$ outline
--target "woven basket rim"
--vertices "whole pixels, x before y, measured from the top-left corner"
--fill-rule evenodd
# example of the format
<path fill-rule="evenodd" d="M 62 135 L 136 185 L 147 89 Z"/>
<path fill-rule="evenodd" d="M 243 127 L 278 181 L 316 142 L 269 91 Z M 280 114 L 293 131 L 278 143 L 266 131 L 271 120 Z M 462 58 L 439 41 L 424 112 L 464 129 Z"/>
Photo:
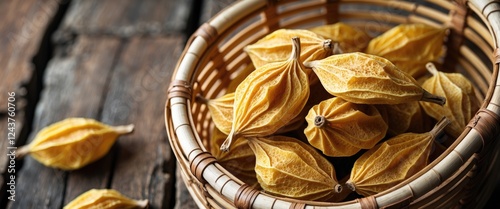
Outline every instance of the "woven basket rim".
<path fill-rule="evenodd" d="M 204 33 L 196 33 L 190 38 L 176 67 L 169 90 L 165 108 L 165 121 L 170 143 L 178 160 L 190 165 L 202 169 L 183 167 L 182 170 L 195 176 L 201 186 L 206 185 L 216 189 L 223 198 L 233 200 L 242 192 L 251 190 L 241 186 L 241 182 L 234 181 L 223 172 L 219 166 L 215 166 L 212 158 L 204 147 L 193 123 L 190 105 L 192 98 L 190 93 L 191 84 L 195 78 L 194 73 L 198 59 L 218 36 L 247 15 L 261 11 L 269 4 L 279 4 L 279 2 L 271 0 L 247 0 L 234 3 L 213 17 L 202 26 Z M 318 206 L 342 206 L 349 205 L 361 208 L 361 204 L 374 204 L 377 208 L 421 197 L 448 178 L 463 165 L 469 163 L 464 159 L 475 159 L 473 155 L 484 146 L 483 135 L 488 135 L 488 129 L 498 128 L 500 109 L 500 81 L 498 71 L 500 60 L 500 2 L 492 0 L 480 0 L 460 1 L 456 0 L 457 4 L 463 4 L 482 19 L 488 28 L 493 39 L 496 50 L 493 59 L 496 59 L 491 80 L 485 100 L 480 110 L 459 138 L 448 149 L 446 155 L 442 155 L 432 162 L 423 170 L 403 182 L 388 190 L 363 199 L 369 203 L 362 203 L 358 200 L 353 200 L 340 203 L 324 203 L 312 201 L 302 201 L 272 196 L 262 193 L 252 196 L 253 206 L 271 205 L 292 206 L 296 204 L 308 204 Z M 477 127 L 486 123 L 494 123 L 486 128 L 481 129 Z M 199 206 L 206 206 L 210 203 L 197 200 Z M 349 2 L 365 2 L 361 0 L 353 0 Z M 485 122 L 484 118 L 491 118 Z M 182 138 L 182 143 L 177 139 Z M 190 189 L 191 194 L 195 193 Z"/>

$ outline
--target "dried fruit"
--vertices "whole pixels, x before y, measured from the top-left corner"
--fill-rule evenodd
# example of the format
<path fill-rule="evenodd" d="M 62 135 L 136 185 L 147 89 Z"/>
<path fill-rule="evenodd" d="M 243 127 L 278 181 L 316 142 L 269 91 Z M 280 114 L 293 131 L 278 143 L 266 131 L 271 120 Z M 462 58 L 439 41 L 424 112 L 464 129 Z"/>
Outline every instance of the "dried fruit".
<path fill-rule="evenodd" d="M 352 156 L 362 149 L 370 149 L 377 143 L 384 138 L 388 127 L 379 112 L 374 106 L 370 105 L 357 104 L 346 101 L 338 97 L 336 97 L 324 101 L 311 108 L 306 118 L 308 125 L 304 132 L 307 137 L 310 144 L 323 152 L 326 156 L 339 157 Z"/>
<path fill-rule="evenodd" d="M 235 91 L 237 87 L 249 74 L 255 70 L 255 68 L 252 63 L 249 63 L 246 67 L 241 70 L 229 83 L 227 89 L 227 93 L 231 93 Z"/>
<path fill-rule="evenodd" d="M 325 88 L 330 94 L 340 97 L 349 102 L 364 104 L 397 104 L 412 101 L 426 101 L 436 103 L 441 105 L 445 103 L 445 98 L 433 95 L 426 91 L 419 85 L 415 79 L 400 70 L 389 61 L 384 58 L 359 52 L 341 54 L 333 55 L 321 60 L 313 61 L 304 63 L 305 66 L 311 67 Z"/>
<path fill-rule="evenodd" d="M 308 76 L 302 63 L 298 60 L 300 53 L 300 41 L 298 37 L 292 38 L 293 46 L 293 52 L 288 60 L 281 62 L 275 62 L 259 67 L 248 76 L 237 88 L 234 95 L 233 118 L 232 128 L 226 140 L 221 146 L 221 150 L 228 151 L 231 145 L 233 140 L 243 136 L 247 137 L 252 136 L 266 136 L 274 133 L 289 122 L 298 115 L 305 105 L 309 94 L 309 85 Z"/>
<path fill-rule="evenodd" d="M 226 135 L 230 133 L 232 125 L 233 117 L 234 91 L 233 93 L 229 93 L 221 97 L 213 99 L 206 99 L 200 96 L 196 97 L 197 100 L 207 105 L 209 111 L 212 119 L 215 125 L 220 131 Z"/>
<path fill-rule="evenodd" d="M 449 120 L 443 117 L 430 132 L 422 133 L 407 133 L 396 136 L 376 146 L 365 153 L 356 160 L 352 169 L 350 179 L 345 183 L 349 188 L 361 195 L 368 196 L 381 192 L 401 182 L 410 177 L 425 167 L 428 163 L 428 159 L 435 139 L 442 134 L 445 126 L 449 124 Z"/>
<path fill-rule="evenodd" d="M 148 200 L 134 200 L 127 197 L 115 190 L 111 189 L 92 189 L 84 193 L 79 196 L 65 206 L 64 205 L 64 209 L 142 209 L 148 207 Z"/>
<path fill-rule="evenodd" d="M 338 22 L 334 24 L 318 26 L 310 29 L 309 30 L 325 38 L 330 39 L 334 42 L 339 43 L 340 49 L 344 52 L 354 52 L 363 51 L 367 46 L 371 38 L 368 34 L 361 30 L 341 22 Z"/>
<path fill-rule="evenodd" d="M 258 68 L 268 63 L 286 61 L 290 56 L 292 49 L 292 45 L 290 41 L 293 37 L 299 37 L 301 44 L 300 61 L 302 62 L 312 60 L 321 59 L 330 55 L 333 53 L 334 45 L 331 40 L 326 39 L 310 31 L 301 29 L 280 29 L 271 33 L 259 40 L 255 43 L 247 46 L 244 49 L 251 59 L 254 66 Z"/>
<path fill-rule="evenodd" d="M 255 170 L 257 174 L 257 178 L 261 186 L 265 191 L 276 195 L 304 200 L 327 200 L 333 197 L 343 189 L 338 183 L 333 165 L 313 148 L 309 145 L 294 138 L 283 136 L 271 136 L 266 138 L 261 137 L 248 139 L 248 142 L 256 157 L 256 163 Z"/>
<path fill-rule="evenodd" d="M 443 42 L 446 35 L 446 28 L 436 28 L 425 24 L 417 23 L 411 24 L 401 24 L 389 30 L 377 37 L 371 40 L 365 52 L 369 54 L 377 55 L 385 58 L 389 60 L 404 72 L 416 78 L 426 73 L 424 66 L 427 62 L 435 61 L 441 57 L 444 51 L 443 48 Z"/>
<path fill-rule="evenodd" d="M 19 158 L 29 153 L 33 158 L 46 166 L 67 170 L 72 170 L 80 168 L 103 157 L 109 150 L 116 140 L 118 136 L 131 133 L 134 127 L 133 125 L 119 126 L 109 126 L 92 119 L 84 118 L 69 118 L 53 124 L 45 128 L 38 132 L 34 139 L 30 144 L 20 148 L 18 152 Z"/>
<path fill-rule="evenodd" d="M 228 170 L 230 172 L 239 179 L 249 185 L 256 187 L 258 186 L 258 184 L 254 168 L 255 168 L 255 156 L 248 144 L 248 142 L 246 139 L 242 138 L 237 139 L 234 143 L 231 150 L 227 152 L 222 152 L 219 148 L 220 146 L 227 137 L 227 135 L 221 132 L 215 127 L 212 132 L 210 144 L 210 150 L 213 156 L 217 159 L 218 163 Z"/>
<path fill-rule="evenodd" d="M 470 81 L 460 73 L 446 73 L 438 71 L 432 63 L 428 63 L 426 66 L 428 70 L 433 76 L 426 80 L 422 86 L 422 87 L 432 93 L 442 95 L 449 101 L 443 106 L 433 105 L 425 103 L 421 103 L 422 107 L 427 114 L 435 119 L 445 116 L 451 121 L 450 125 L 445 129 L 447 133 L 454 138 L 457 138 L 462 132 L 479 107 L 479 103 L 475 95 L 474 87 Z"/>
<path fill-rule="evenodd" d="M 418 101 L 412 101 L 399 104 L 387 105 L 376 105 L 376 107 L 383 116 L 385 116 L 385 120 L 389 127 L 388 130 L 388 135 L 395 136 L 407 132 L 415 132 L 422 133 L 423 127 L 423 118 L 421 109 L 420 105 Z"/>

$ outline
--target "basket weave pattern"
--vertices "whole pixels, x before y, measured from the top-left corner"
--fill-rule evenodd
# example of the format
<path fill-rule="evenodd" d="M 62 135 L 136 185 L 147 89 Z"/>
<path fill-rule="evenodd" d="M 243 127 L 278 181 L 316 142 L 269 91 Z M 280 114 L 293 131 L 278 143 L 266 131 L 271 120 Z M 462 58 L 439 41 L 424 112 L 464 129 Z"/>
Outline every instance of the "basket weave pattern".
<path fill-rule="evenodd" d="M 170 142 L 183 174 L 184 181 L 199 206 L 209 208 L 304 208 L 311 206 L 322 208 L 444 208 L 459 207 L 470 208 L 481 207 L 492 191 L 500 173 L 500 142 L 500 81 L 498 73 L 500 61 L 500 0 L 462 0 L 450 1 L 438 0 L 416 1 L 356 0 L 319 0 L 305 1 L 283 0 L 243 0 L 232 5 L 201 26 L 188 42 L 175 70 L 165 108 L 165 120 Z M 199 94 L 206 98 L 215 98 L 224 94 L 229 82 L 252 62 L 242 49 L 247 45 L 253 43 L 265 35 L 279 28 L 307 28 L 318 25 L 331 24 L 340 21 L 347 22 L 364 30 L 372 35 L 379 34 L 400 23 L 423 23 L 439 27 L 451 27 L 445 44 L 446 54 L 441 61 L 445 69 L 462 73 L 474 83 L 478 97 L 482 102 L 481 108 L 467 126 L 460 137 L 441 155 L 424 169 L 412 177 L 388 190 L 373 196 L 337 203 L 305 201 L 276 197 L 256 190 L 240 181 L 221 166 L 208 150 L 210 136 L 213 126 L 206 106 L 194 102 L 194 97 Z"/>

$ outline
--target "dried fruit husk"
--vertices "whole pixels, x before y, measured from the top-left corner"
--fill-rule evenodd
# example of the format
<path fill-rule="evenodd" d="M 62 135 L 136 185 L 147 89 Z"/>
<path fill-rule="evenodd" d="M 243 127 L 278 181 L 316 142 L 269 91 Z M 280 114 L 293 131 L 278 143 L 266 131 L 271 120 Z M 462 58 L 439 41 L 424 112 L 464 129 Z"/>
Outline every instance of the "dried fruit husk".
<path fill-rule="evenodd" d="M 226 94 L 221 97 L 213 99 L 206 99 L 200 96 L 196 97 L 197 100 L 207 105 L 209 111 L 214 124 L 220 131 L 226 135 L 230 133 L 232 125 L 233 117 L 234 93 L 235 92 Z"/>
<path fill-rule="evenodd" d="M 310 144 L 316 148 L 322 151 L 325 155 L 333 157 L 346 157 L 354 155 L 362 149 L 369 149 L 376 145 L 381 140 L 385 137 L 388 127 L 377 109 L 372 105 L 355 104 L 344 100 L 338 97 L 336 97 L 324 101 L 311 108 L 306 118 L 308 125 L 304 132 Z"/>
<path fill-rule="evenodd" d="M 376 107 L 379 111 L 388 125 L 388 130 L 387 134 L 390 136 L 395 136 L 406 132 L 421 133 L 428 131 L 429 130 L 425 130 L 422 112 L 420 105 L 418 101 L 412 101 L 399 104 L 385 105 L 376 105 Z"/>
<path fill-rule="evenodd" d="M 445 117 L 440 120 L 430 132 L 422 133 L 406 133 L 393 137 L 369 150 L 357 159 L 351 172 L 350 180 L 345 184 L 352 190 L 363 196 L 368 196 L 376 194 L 392 187 L 407 179 L 427 166 L 430 153 L 435 139 L 443 133 L 445 126 L 450 123 Z"/>
<path fill-rule="evenodd" d="M 301 62 L 319 59 L 329 56 L 333 53 L 334 45 L 331 40 L 322 37 L 311 31 L 302 29 L 280 29 L 271 33 L 254 43 L 245 47 L 244 50 L 249 56 L 252 61 L 253 65 L 257 68 L 269 63 L 286 61 L 290 56 L 292 49 L 292 45 L 290 41 L 293 37 L 299 37 L 300 39 L 301 50 L 299 59 Z"/>
<path fill-rule="evenodd" d="M 116 140 L 118 136 L 131 133 L 134 127 L 133 125 L 119 126 L 110 126 L 89 118 L 67 118 L 42 129 L 37 134 L 31 143 L 18 149 L 18 157 L 22 157 L 29 153 L 34 159 L 48 167 L 58 168 L 64 170 L 74 170 L 85 166 L 103 157 L 110 149 Z"/>
<path fill-rule="evenodd" d="M 309 30 L 325 38 L 330 39 L 334 42 L 340 43 L 340 49 L 344 52 L 354 52 L 363 51 L 367 46 L 371 38 L 368 34 L 361 30 L 341 22 L 338 22 L 334 24 L 324 25 L 319 26 L 309 29 Z"/>
<path fill-rule="evenodd" d="M 414 78 L 405 73 L 400 70 L 388 60 L 384 58 L 359 52 L 336 54 L 320 60 L 303 63 L 307 67 L 311 67 L 320 80 L 322 84 L 329 93 L 350 102 L 362 104 L 398 104 L 411 101 L 424 101 L 436 103 L 441 105 L 445 103 L 445 98 L 431 94 L 423 89 Z"/>
<path fill-rule="evenodd" d="M 283 136 L 271 136 L 266 138 L 262 137 L 249 139 L 248 142 L 256 157 L 256 164 L 255 169 L 260 186 L 267 192 L 276 195 L 303 200 L 327 200 L 333 197 L 342 190 L 342 189 L 336 178 L 336 174 L 333 165 L 313 148 L 309 145 L 294 138 Z"/>
<path fill-rule="evenodd" d="M 64 209 L 142 209 L 148 207 L 148 200 L 134 200 L 127 197 L 115 190 L 111 189 L 92 189 L 80 195 L 65 206 Z"/>
<path fill-rule="evenodd" d="M 416 78 L 426 73 L 425 67 L 424 67 L 427 62 L 436 61 L 443 55 L 444 51 L 443 46 L 443 42 L 446 35 L 447 28 L 438 28 L 420 23 L 412 23 L 410 24 L 401 24 L 389 30 L 377 37 L 371 40 L 365 52 L 369 54 L 377 55 L 388 59 L 400 69 L 410 75 Z"/>
<path fill-rule="evenodd" d="M 299 114 L 305 105 L 309 96 L 309 78 L 302 63 L 298 60 L 300 53 L 300 39 L 296 37 L 292 38 L 293 46 L 293 52 L 287 61 L 270 63 L 263 66 L 259 67 L 248 76 L 237 88 L 234 95 L 233 118 L 232 128 L 226 140 L 221 146 L 221 150 L 228 151 L 233 140 L 240 137 L 263 136 L 271 135 L 288 123 Z"/>
<path fill-rule="evenodd" d="M 433 76 L 426 80 L 422 86 L 422 87 L 432 93 L 444 96 L 448 101 L 444 106 L 432 105 L 425 103 L 421 103 L 422 107 L 427 114 L 436 120 L 445 115 L 451 122 L 449 126 L 444 130 L 453 138 L 457 138 L 463 131 L 468 123 L 477 111 L 479 108 L 479 102 L 475 94 L 474 87 L 470 81 L 460 73 L 446 73 L 438 71 L 432 63 L 428 63 L 427 67 Z"/>
<path fill-rule="evenodd" d="M 225 168 L 230 172 L 236 177 L 247 184 L 256 188 L 259 186 L 257 180 L 254 168 L 255 168 L 255 156 L 249 145 L 247 140 L 243 138 L 237 139 L 234 143 L 231 150 L 227 152 L 223 152 L 220 150 L 220 146 L 227 137 L 228 136 L 220 131 L 215 127 L 212 132 L 210 144 L 210 150 L 212 154 L 217 160 L 217 162 Z"/>

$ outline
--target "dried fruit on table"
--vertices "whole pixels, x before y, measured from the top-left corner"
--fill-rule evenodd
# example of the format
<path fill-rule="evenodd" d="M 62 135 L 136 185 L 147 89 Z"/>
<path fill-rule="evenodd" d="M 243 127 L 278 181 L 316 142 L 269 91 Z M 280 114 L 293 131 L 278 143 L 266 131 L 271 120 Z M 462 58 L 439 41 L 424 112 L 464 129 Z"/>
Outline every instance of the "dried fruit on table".
<path fill-rule="evenodd" d="M 221 97 L 213 99 L 206 99 L 200 96 L 197 97 L 198 100 L 207 105 L 209 111 L 212 119 L 215 125 L 220 131 L 226 135 L 230 133 L 232 125 L 233 117 L 234 91 L 233 93 L 228 93 Z"/>
<path fill-rule="evenodd" d="M 143 209 L 148 207 L 148 200 L 134 200 L 127 197 L 115 190 L 111 189 L 92 189 L 77 197 L 65 206 L 64 205 L 64 209 Z"/>
<path fill-rule="evenodd" d="M 235 176 L 247 184 L 258 188 L 258 184 L 254 168 L 255 168 L 255 156 L 248 144 L 248 142 L 246 139 L 242 138 L 237 139 L 234 143 L 231 150 L 227 152 L 222 152 L 219 148 L 220 146 L 227 137 L 227 135 L 223 133 L 216 128 L 214 128 L 211 135 L 210 148 L 211 153 L 217 160 L 219 164 L 225 168 Z"/>
<path fill-rule="evenodd" d="M 342 189 L 336 178 L 335 170 L 332 164 L 309 145 L 294 138 L 283 136 L 271 136 L 266 138 L 262 137 L 249 139 L 248 142 L 256 157 L 256 163 L 255 170 L 257 174 L 257 178 L 261 186 L 265 191 L 276 195 L 304 200 L 328 200 L 333 197 L 342 190 Z"/>
<path fill-rule="evenodd" d="M 387 105 L 376 105 L 376 107 L 384 118 L 389 127 L 388 128 L 388 135 L 395 136 L 407 132 L 421 133 L 427 131 L 424 131 L 424 124 L 422 112 L 420 105 L 418 101 L 412 101 L 399 104 Z"/>
<path fill-rule="evenodd" d="M 259 67 L 248 76 L 237 88 L 234 95 L 233 118 L 232 128 L 226 140 L 221 146 L 221 150 L 228 151 L 233 141 L 242 136 L 266 136 L 274 133 L 289 122 L 298 115 L 305 105 L 309 96 L 309 85 L 308 76 L 303 65 L 299 60 L 300 50 L 300 39 L 297 37 L 292 38 L 293 46 L 293 52 L 287 61 L 270 63 L 263 66 Z"/>
<path fill-rule="evenodd" d="M 428 163 L 428 159 L 435 139 L 443 133 L 445 126 L 449 124 L 449 120 L 443 117 L 430 132 L 422 133 L 406 133 L 393 137 L 369 150 L 357 159 L 352 169 L 350 177 L 346 184 L 351 189 L 361 195 L 368 196 L 376 194 L 398 184 L 407 179 L 424 168 Z"/>
<path fill-rule="evenodd" d="M 424 101 L 436 103 L 441 105 L 445 103 L 445 98 L 431 94 L 423 89 L 414 78 L 403 72 L 386 59 L 378 56 L 357 52 L 333 55 L 323 59 L 304 63 L 305 66 L 311 67 L 325 88 L 330 94 L 340 97 L 349 102 L 364 104 L 397 104 L 412 101 Z"/>
<path fill-rule="evenodd" d="M 369 54 L 377 55 L 385 58 L 389 60 L 403 71 L 416 78 L 426 73 L 425 67 L 424 67 L 427 62 L 436 61 L 443 55 L 443 42 L 446 35 L 447 28 L 437 28 L 429 25 L 418 23 L 414 23 L 410 24 L 401 24 L 389 30 L 377 37 L 371 40 L 365 52 Z"/>
<path fill-rule="evenodd" d="M 336 97 L 326 100 L 311 108 L 306 118 L 308 125 L 304 132 L 310 144 L 323 152 L 326 156 L 341 157 L 352 156 L 362 149 L 369 149 L 376 145 L 381 140 L 385 137 L 388 126 L 376 108 L 372 105 L 357 104 L 346 101 L 338 97 Z"/>
<path fill-rule="evenodd" d="M 344 52 L 352 52 L 363 51 L 367 46 L 371 38 L 368 34 L 363 31 L 359 29 L 344 23 L 338 22 L 339 23 L 318 26 L 310 29 L 309 30 L 325 38 L 330 39 L 334 42 L 339 43 L 340 49 Z"/>
<path fill-rule="evenodd" d="M 53 124 L 39 131 L 31 143 L 21 148 L 18 152 L 19 158 L 29 153 L 34 159 L 47 166 L 67 170 L 72 170 L 80 168 L 103 157 L 109 150 L 116 140 L 118 136 L 131 133 L 134 127 L 133 125 L 119 126 L 109 126 L 95 120 L 86 118 L 69 118 Z"/>
<path fill-rule="evenodd" d="M 427 114 L 435 119 L 445 116 L 450 119 L 451 123 L 446 129 L 447 133 L 454 138 L 457 138 L 462 132 L 467 124 L 479 108 L 479 102 L 475 95 L 474 87 L 470 81 L 460 73 L 446 73 L 438 71 L 432 62 L 427 64 L 427 69 L 433 76 L 426 80 L 422 86 L 424 88 L 430 92 L 436 94 L 443 95 L 448 101 L 444 106 L 432 105 L 425 103 L 421 103 L 422 107 Z"/>
<path fill-rule="evenodd" d="M 271 33 L 259 40 L 255 43 L 247 46 L 244 49 L 252 61 L 253 65 L 257 68 L 268 63 L 286 61 L 290 56 L 292 50 L 292 46 L 290 39 L 294 37 L 299 37 L 301 44 L 300 61 L 302 62 L 312 60 L 321 59 L 332 54 L 335 47 L 331 40 L 322 37 L 310 31 L 301 29 L 280 29 Z"/>

